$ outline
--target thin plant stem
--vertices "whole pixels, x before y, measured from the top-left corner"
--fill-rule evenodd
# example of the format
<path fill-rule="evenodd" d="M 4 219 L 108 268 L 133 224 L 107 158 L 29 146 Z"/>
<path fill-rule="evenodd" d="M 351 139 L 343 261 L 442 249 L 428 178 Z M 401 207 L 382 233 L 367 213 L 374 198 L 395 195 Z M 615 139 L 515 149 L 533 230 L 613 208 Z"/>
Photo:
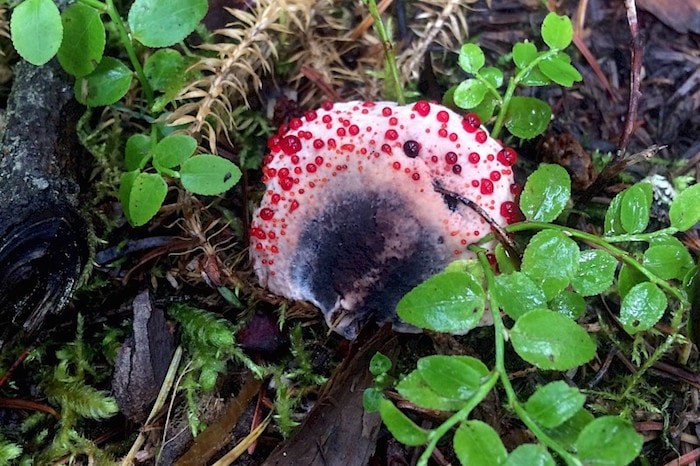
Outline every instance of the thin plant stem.
<path fill-rule="evenodd" d="M 405 105 L 405 98 L 402 87 L 398 68 L 396 60 L 396 56 L 393 42 L 383 22 L 375 0 L 364 0 L 368 7 L 370 14 L 374 20 L 374 26 L 384 47 L 385 57 L 385 65 L 387 72 L 385 79 L 388 79 L 388 85 L 395 93 L 395 98 L 400 105 Z"/>

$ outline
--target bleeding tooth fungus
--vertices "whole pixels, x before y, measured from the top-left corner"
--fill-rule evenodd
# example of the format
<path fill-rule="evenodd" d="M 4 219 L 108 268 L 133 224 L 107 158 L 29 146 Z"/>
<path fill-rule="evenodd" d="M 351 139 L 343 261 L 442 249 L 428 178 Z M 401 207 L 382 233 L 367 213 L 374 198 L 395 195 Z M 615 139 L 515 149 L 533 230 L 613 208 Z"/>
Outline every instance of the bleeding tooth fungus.
<path fill-rule="evenodd" d="M 263 172 L 267 190 L 252 222 L 250 251 L 259 282 L 271 291 L 291 299 L 310 301 L 322 310 L 329 325 L 344 337 L 353 338 L 368 319 L 393 322 L 398 329 L 410 329 L 395 316 L 395 307 L 403 295 L 454 260 L 473 256 L 465 247 L 490 232 L 490 226 L 474 211 L 435 191 L 434 184 L 472 200 L 499 223 L 511 223 L 519 218 L 511 187 L 514 183 L 512 167 L 518 154 L 490 137 L 475 114 L 462 116 L 438 104 L 422 101 L 407 106 L 386 102 L 324 103 L 321 108 L 291 122 L 270 139 Z"/>

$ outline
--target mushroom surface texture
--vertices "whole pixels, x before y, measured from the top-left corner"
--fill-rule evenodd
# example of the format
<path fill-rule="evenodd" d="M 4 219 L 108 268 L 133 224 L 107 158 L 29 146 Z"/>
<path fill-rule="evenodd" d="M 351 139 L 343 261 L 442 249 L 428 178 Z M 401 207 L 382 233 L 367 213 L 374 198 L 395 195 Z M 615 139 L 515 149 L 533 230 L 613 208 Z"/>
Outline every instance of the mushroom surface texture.
<path fill-rule="evenodd" d="M 438 104 L 420 101 L 404 107 L 390 102 L 370 102 L 324 103 L 322 107 L 284 125 L 268 141 L 269 152 L 264 159 L 263 175 L 266 191 L 251 223 L 251 257 L 260 283 L 274 293 L 293 299 L 309 301 L 321 309 L 330 327 L 347 338 L 354 338 L 366 320 L 391 321 L 398 330 L 411 330 L 396 317 L 396 305 L 406 293 L 454 260 L 473 258 L 466 247 L 491 232 L 490 224 L 472 209 L 436 191 L 436 185 L 477 203 L 496 223 L 505 224 L 516 220 L 518 213 L 513 194 L 515 190 L 512 167 L 517 157 L 516 153 L 490 137 L 475 114 L 460 115 Z"/>

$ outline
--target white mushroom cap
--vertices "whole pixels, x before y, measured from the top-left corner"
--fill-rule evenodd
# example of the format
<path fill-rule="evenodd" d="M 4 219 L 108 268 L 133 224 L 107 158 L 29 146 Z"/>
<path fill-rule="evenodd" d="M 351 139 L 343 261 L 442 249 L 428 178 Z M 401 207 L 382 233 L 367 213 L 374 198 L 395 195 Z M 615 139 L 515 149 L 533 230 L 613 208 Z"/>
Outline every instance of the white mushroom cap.
<path fill-rule="evenodd" d="M 504 224 L 515 220 L 518 214 L 513 198 L 514 185 L 512 167 L 517 154 L 490 137 L 474 114 L 462 116 L 440 105 L 421 101 L 405 107 L 388 102 L 325 103 L 322 108 L 292 120 L 271 138 L 263 172 L 266 189 L 260 208 L 254 214 L 251 231 L 251 255 L 260 283 L 274 293 L 293 299 L 308 300 L 321 309 L 332 328 L 349 338 L 354 337 L 361 324 L 372 316 L 378 320 L 395 320 L 395 306 L 402 295 L 454 260 L 473 257 L 466 247 L 490 232 L 490 225 L 474 211 L 445 197 L 433 189 L 436 185 L 474 201 L 497 222 Z"/>

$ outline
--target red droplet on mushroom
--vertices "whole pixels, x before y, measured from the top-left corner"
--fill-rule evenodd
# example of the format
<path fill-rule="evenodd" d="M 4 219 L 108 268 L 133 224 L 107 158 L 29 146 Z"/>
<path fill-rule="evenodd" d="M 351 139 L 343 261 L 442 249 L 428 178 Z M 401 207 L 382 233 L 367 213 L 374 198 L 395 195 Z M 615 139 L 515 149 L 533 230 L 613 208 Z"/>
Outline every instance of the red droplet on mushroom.
<path fill-rule="evenodd" d="M 507 147 L 498 152 L 496 158 L 500 163 L 504 165 L 509 167 L 515 164 L 517 160 L 517 154 L 515 150 L 511 148 Z"/>
<path fill-rule="evenodd" d="M 489 137 L 475 114 L 460 115 L 438 104 L 421 101 L 407 107 L 385 102 L 324 103 L 321 108 L 306 112 L 303 119 L 294 120 L 269 139 L 264 174 L 267 186 L 260 207 L 251 221 L 251 255 L 259 282 L 271 291 L 291 299 L 307 300 L 319 307 L 334 330 L 351 339 L 366 320 L 391 321 L 399 329 L 408 329 L 395 315 L 395 306 L 405 293 L 456 259 L 474 257 L 466 246 L 490 233 L 491 226 L 471 209 L 434 190 L 438 186 L 471 200 L 504 224 L 517 218 L 518 212 L 511 186 L 514 182 L 509 162 L 516 160 L 500 143 Z"/>

